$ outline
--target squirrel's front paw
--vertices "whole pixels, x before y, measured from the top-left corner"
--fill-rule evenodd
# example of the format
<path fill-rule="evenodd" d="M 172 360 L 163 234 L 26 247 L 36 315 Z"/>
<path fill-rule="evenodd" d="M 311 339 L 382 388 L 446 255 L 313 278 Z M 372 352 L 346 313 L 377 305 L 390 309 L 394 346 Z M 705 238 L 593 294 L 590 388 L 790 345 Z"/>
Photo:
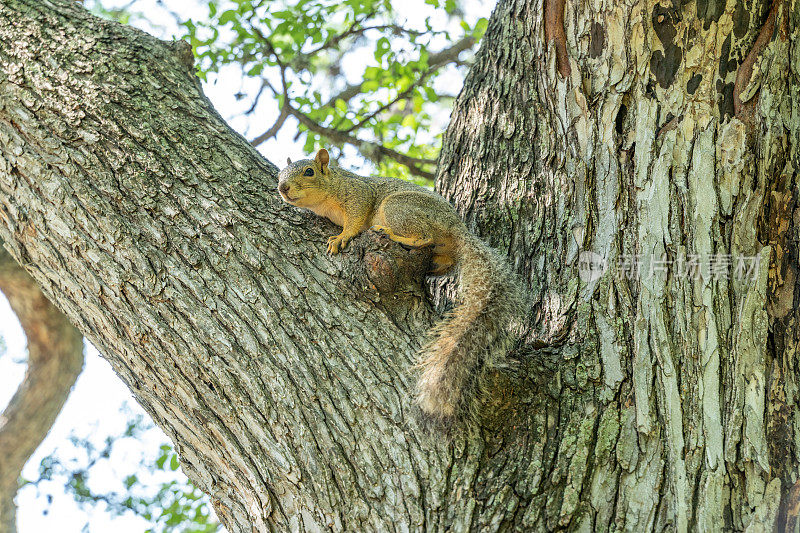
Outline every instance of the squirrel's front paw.
<path fill-rule="evenodd" d="M 338 253 L 342 249 L 346 246 L 347 242 L 341 235 L 337 235 L 329 238 L 327 244 L 327 249 L 329 254 L 334 255 Z"/>

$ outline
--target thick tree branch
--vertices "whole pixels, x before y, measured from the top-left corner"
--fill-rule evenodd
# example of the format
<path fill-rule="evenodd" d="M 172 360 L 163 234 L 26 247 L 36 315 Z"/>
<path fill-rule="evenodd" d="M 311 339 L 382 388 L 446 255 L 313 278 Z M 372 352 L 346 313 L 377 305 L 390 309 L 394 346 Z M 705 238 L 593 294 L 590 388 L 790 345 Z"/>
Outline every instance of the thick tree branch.
<path fill-rule="evenodd" d="M 5 0 L 0 8 L 0 123 L 0 239 L 108 361 L 143 406 L 176 444 L 185 473 L 208 494 L 228 531 L 307 529 L 384 530 L 394 528 L 443 530 L 457 525 L 453 516 L 488 524 L 495 512 L 485 507 L 508 506 L 507 498 L 490 498 L 522 465 L 528 446 L 510 446 L 509 452 L 485 456 L 481 438 L 459 439 L 459 453 L 448 451 L 448 444 L 417 425 L 411 401 L 417 350 L 435 316 L 422 288 L 426 252 L 409 252 L 369 232 L 355 239 L 344 254 L 331 258 L 324 253 L 326 239 L 336 228 L 282 203 L 275 192 L 275 168 L 226 125 L 201 93 L 199 82 L 176 49 L 138 31 L 92 17 L 71 0 Z M 509 472 L 487 474 L 495 461 Z"/>
<path fill-rule="evenodd" d="M 0 531 L 11 532 L 15 530 L 15 506 L 13 500 L 22 468 L 44 438 L 58 415 L 83 365 L 82 336 L 69 322 L 44 296 L 35 282 L 4 250 L 0 249 L 0 290 L 4 293 L 21 324 L 27 338 L 28 348 L 28 367 L 23 381 L 10 402 L 0 416 Z"/>
<path fill-rule="evenodd" d="M 183 52 L 138 31 L 92 17 L 70 0 L 4 0 L 0 5 L 0 163 L 0 234 L 9 250 L 109 362 L 143 406 L 176 444 L 184 472 L 210 496 L 221 522 L 232 532 L 305 530 L 366 531 L 406 530 L 448 531 L 521 529 L 540 523 L 541 508 L 555 494 L 551 523 L 564 522 L 559 491 L 571 456 L 559 453 L 558 433 L 574 427 L 548 415 L 547 402 L 521 367 L 513 378 L 499 374 L 482 425 L 447 442 L 439 431 L 421 426 L 411 400 L 415 379 L 416 353 L 435 317 L 422 283 L 431 250 L 407 251 L 369 231 L 353 240 L 343 255 L 327 257 L 324 240 L 337 231 L 333 225 L 283 204 L 276 194 L 276 169 L 226 125 L 203 95 Z M 504 144 L 525 149 L 531 128 L 518 128 L 519 141 Z M 574 372 L 562 381 L 573 388 Z"/>
<path fill-rule="evenodd" d="M 218 514 L 230 531 L 412 531 L 775 530 L 782 495 L 792 521 L 798 435 L 797 175 L 800 132 L 797 58 L 785 42 L 773 39 L 764 51 L 774 67 L 763 71 L 758 127 L 749 132 L 718 103 L 722 60 L 696 50 L 719 50 L 720 30 L 755 35 L 763 21 L 733 21 L 722 3 L 704 5 L 704 24 L 685 24 L 663 5 L 641 21 L 648 5 L 612 4 L 597 12 L 573 10 L 566 26 L 561 12 L 530 0 L 499 1 L 446 133 L 437 183 L 472 227 L 500 244 L 531 283 L 533 345 L 558 345 L 536 352 L 536 365 L 497 375 L 482 427 L 449 443 L 419 425 L 409 400 L 416 351 L 432 317 L 419 280 L 423 258 L 388 245 L 367 231 L 341 257 L 324 256 L 324 240 L 336 229 L 280 203 L 275 194 L 275 169 L 222 123 L 175 50 L 135 31 L 93 19 L 68 0 L 3 0 L 0 14 L 0 238 L 108 360 L 160 426 L 174 439 L 188 475 L 211 496 Z M 763 266 L 751 279 L 721 278 L 678 271 L 622 274 L 612 265 L 591 282 L 581 278 L 582 249 L 609 259 L 648 254 L 650 260 L 684 254 L 757 256 Z M 583 72 L 611 68 L 593 82 L 591 102 L 579 91 L 563 91 L 548 73 L 547 11 L 578 45 L 567 59 Z M 700 60 L 655 62 L 656 53 L 637 45 L 661 37 Z M 682 117 L 679 129 L 659 128 L 668 116 Z M 654 70 L 670 90 L 652 89 Z M 690 99 L 688 86 L 701 77 L 700 86 Z M 629 27 L 637 38 L 617 39 Z"/>

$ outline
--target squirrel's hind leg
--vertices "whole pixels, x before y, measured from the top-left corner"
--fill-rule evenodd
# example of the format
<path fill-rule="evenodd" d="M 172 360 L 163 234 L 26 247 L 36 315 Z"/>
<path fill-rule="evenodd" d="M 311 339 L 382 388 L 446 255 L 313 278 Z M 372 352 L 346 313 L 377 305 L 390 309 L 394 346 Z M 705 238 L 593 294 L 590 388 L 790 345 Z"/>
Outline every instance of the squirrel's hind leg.
<path fill-rule="evenodd" d="M 435 237 L 437 233 L 437 223 L 436 219 L 441 209 L 434 198 L 427 194 L 414 191 L 403 191 L 390 194 L 380 203 L 373 219 L 373 225 L 372 229 L 385 232 L 391 239 L 407 246 L 422 247 L 437 244 Z"/>
<path fill-rule="evenodd" d="M 393 232 L 391 228 L 387 226 L 376 225 L 371 228 L 374 231 L 381 232 L 387 235 L 392 240 L 404 245 L 417 248 L 427 246 L 433 244 L 433 239 L 428 237 L 427 238 L 421 237 L 407 237 L 398 235 Z"/>

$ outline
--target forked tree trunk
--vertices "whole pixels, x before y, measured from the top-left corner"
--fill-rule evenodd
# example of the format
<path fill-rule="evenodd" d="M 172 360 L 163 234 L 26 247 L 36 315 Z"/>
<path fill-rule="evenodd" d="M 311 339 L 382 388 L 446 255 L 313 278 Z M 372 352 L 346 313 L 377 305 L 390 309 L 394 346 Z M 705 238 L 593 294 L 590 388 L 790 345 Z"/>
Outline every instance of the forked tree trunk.
<path fill-rule="evenodd" d="M 94 18 L 72 1 L 7 0 L 0 5 L 0 236 L 11 252 L 112 365 L 137 398 L 177 445 L 185 472 L 210 496 L 220 518 L 230 531 L 344 529 L 351 530 L 444 529 L 514 519 L 507 509 L 517 500 L 505 480 L 528 467 L 526 447 L 514 446 L 490 451 L 477 437 L 451 447 L 438 436 L 416 426 L 410 399 L 416 351 L 434 317 L 423 290 L 424 252 L 410 253 L 373 235 L 360 236 L 344 256 L 326 257 L 323 243 L 334 227 L 286 205 L 276 197 L 275 168 L 225 125 L 201 93 L 188 47 L 162 43 L 135 30 Z"/>
<path fill-rule="evenodd" d="M 539 3 L 502 0 L 492 18 L 484 44 L 453 114 L 439 170 L 441 189 L 459 206 L 469 223 L 509 254 L 532 288 L 536 314 L 516 370 L 497 375 L 481 431 L 449 443 L 416 424 L 410 398 L 415 350 L 433 317 L 421 290 L 421 259 L 369 234 L 359 237 L 345 257 L 325 258 L 324 239 L 334 228 L 281 204 L 274 195 L 275 169 L 230 131 L 200 94 L 185 46 L 163 44 L 136 31 L 92 18 L 70 1 L 5 0 L 0 12 L 0 238 L 105 357 L 179 449 L 185 472 L 211 496 L 222 522 L 232 531 L 270 530 L 665 529 L 772 526 L 796 476 L 795 384 L 797 231 L 794 223 L 798 156 L 796 2 L 776 3 L 770 38 L 757 39 L 771 6 L 692 3 L 658 8 L 652 2 L 575 4 Z M 583 249 L 617 260 L 621 254 L 740 254 L 765 258 L 754 281 L 682 279 L 675 275 L 579 281 L 578 256 Z M 735 83 L 740 62 L 755 45 L 758 52 L 752 79 Z"/>

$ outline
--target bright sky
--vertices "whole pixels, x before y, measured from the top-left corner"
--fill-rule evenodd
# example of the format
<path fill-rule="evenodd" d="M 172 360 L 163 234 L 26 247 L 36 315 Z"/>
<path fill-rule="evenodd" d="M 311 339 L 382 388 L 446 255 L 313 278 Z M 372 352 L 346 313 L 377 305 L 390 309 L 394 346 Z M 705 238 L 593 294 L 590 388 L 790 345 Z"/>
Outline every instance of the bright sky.
<path fill-rule="evenodd" d="M 70 434 L 89 440 L 101 447 L 106 437 L 119 435 L 133 416 L 140 413 L 149 419 L 105 361 L 90 344 L 86 350 L 86 364 L 64 408 L 46 439 L 25 467 L 22 477 L 36 480 L 41 459 L 54 453 L 64 462 L 80 458 L 80 453 L 69 441 Z M 22 487 L 17 496 L 19 533 L 39 533 L 45 531 L 71 532 L 75 531 L 104 532 L 112 530 L 116 533 L 140 532 L 148 528 L 148 523 L 131 514 L 116 518 L 100 508 L 88 515 L 79 508 L 70 495 L 55 483 Z M 238 101 L 233 97 L 236 92 L 253 93 L 256 81 L 250 80 L 242 87 L 239 74 L 232 69 L 212 78 L 204 86 L 205 92 L 220 112 L 236 130 L 248 137 L 261 132 L 272 124 L 276 115 L 275 103 L 260 106 L 254 114 L 246 118 L 236 116 L 249 106 L 249 101 Z M 145 431 L 141 440 L 127 439 L 118 441 L 110 458 L 100 462 L 92 471 L 90 486 L 97 491 L 123 490 L 122 479 L 133 473 L 142 476 L 138 466 L 143 457 L 153 461 L 166 437 L 158 428 Z M 26 353 L 24 335 L 6 300 L 0 295 L 0 334 L 7 347 L 6 353 L 0 353 L 0 410 L 7 404 L 24 375 Z M 162 38 L 170 37 L 176 28 L 169 26 L 171 18 L 163 14 L 165 7 L 195 17 L 205 17 L 206 8 L 200 8 L 197 1 L 169 0 L 141 0 L 135 4 L 135 9 L 166 25 L 161 28 L 148 27 L 143 23 L 135 24 Z M 288 153 L 295 160 L 303 156 L 301 144 L 294 141 L 295 125 L 289 121 L 277 138 L 261 146 L 260 151 L 269 159 L 280 166 Z M 431 9 L 421 0 L 405 0 L 396 3 L 408 25 L 421 26 Z M 495 1 L 475 0 L 461 3 L 471 19 L 489 16 Z M 103 0 L 104 7 L 115 7 L 128 4 L 130 0 Z M 342 163 L 357 165 L 361 162 L 351 155 Z M 456 78 L 451 86 L 460 86 L 460 79 Z"/>

